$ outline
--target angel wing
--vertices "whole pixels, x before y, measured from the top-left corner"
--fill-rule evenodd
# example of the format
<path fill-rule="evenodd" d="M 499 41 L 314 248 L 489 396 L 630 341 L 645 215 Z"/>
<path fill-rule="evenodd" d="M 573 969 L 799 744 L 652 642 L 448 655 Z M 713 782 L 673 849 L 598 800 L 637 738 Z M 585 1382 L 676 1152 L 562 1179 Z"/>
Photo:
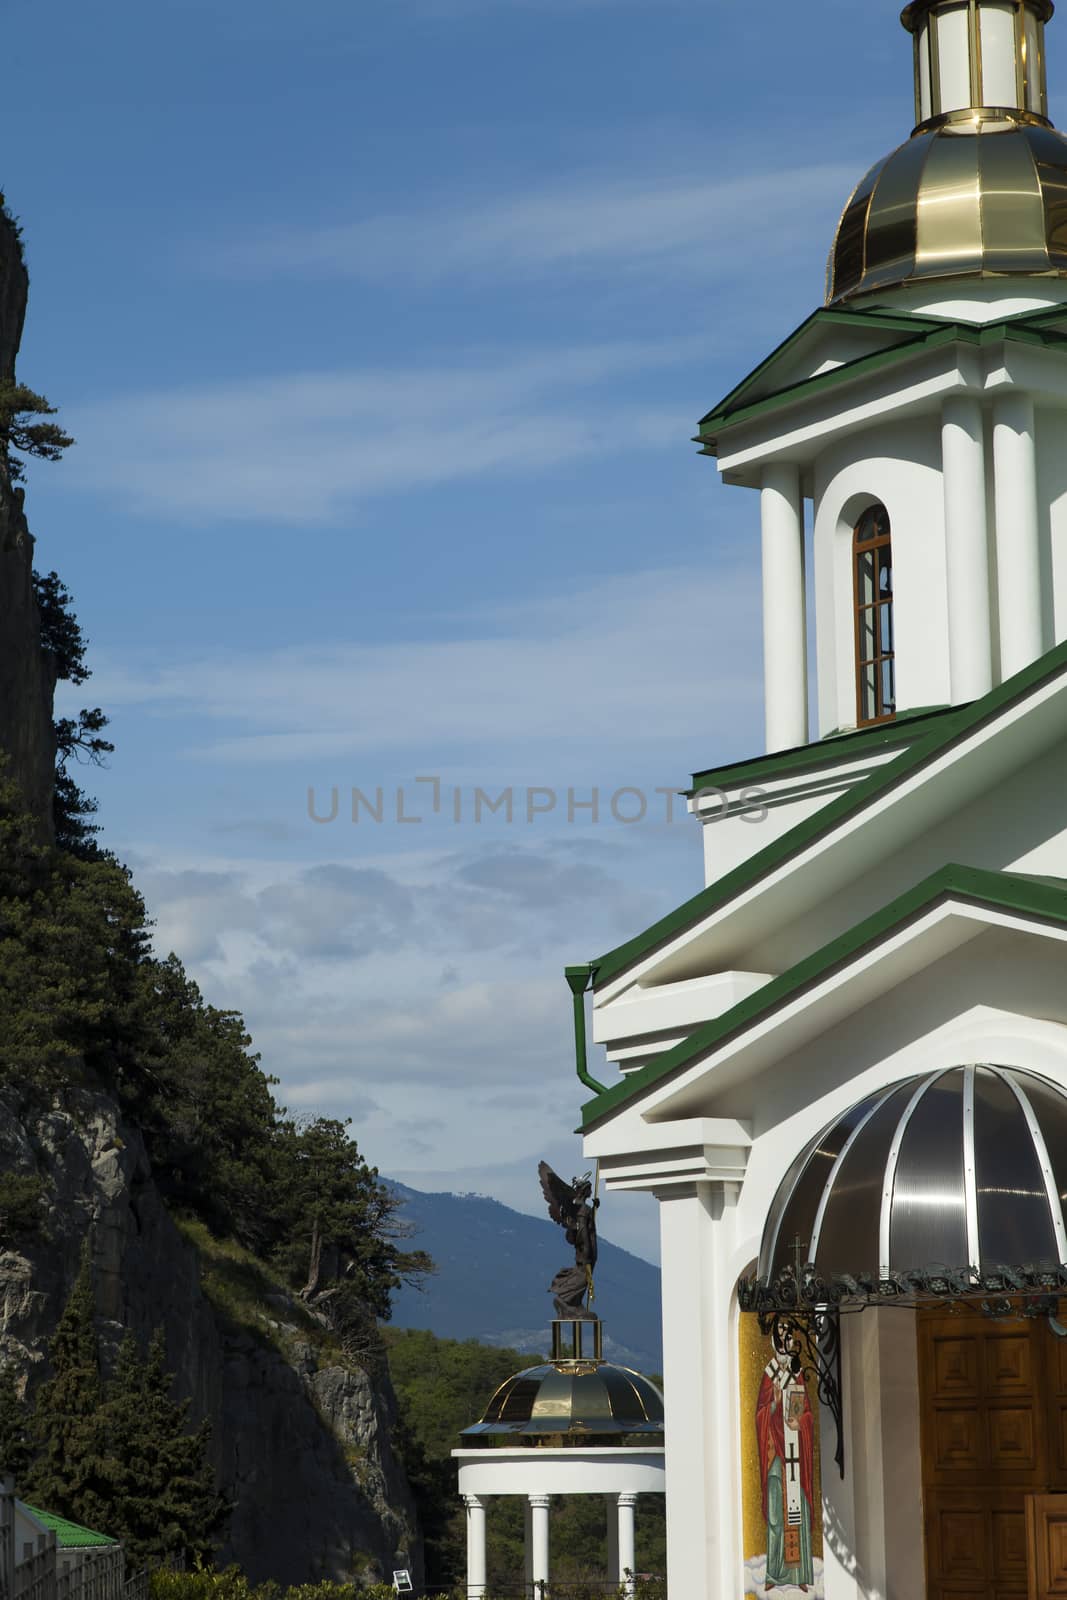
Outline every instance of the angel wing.
<path fill-rule="evenodd" d="M 542 1160 L 537 1168 L 543 1194 L 552 1220 L 564 1228 L 570 1227 L 573 1222 L 573 1212 L 574 1192 L 572 1186 L 562 1179 Z"/>

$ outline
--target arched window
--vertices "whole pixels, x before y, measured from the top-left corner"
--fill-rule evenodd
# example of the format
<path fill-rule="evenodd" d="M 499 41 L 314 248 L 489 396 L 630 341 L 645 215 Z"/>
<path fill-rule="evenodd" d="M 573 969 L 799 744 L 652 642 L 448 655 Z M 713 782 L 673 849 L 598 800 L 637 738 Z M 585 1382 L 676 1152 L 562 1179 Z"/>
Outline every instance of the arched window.
<path fill-rule="evenodd" d="M 854 528 L 853 551 L 856 637 L 857 720 L 859 726 L 889 720 L 895 713 L 895 682 L 892 557 L 890 519 L 884 506 L 874 504 L 864 511 Z"/>

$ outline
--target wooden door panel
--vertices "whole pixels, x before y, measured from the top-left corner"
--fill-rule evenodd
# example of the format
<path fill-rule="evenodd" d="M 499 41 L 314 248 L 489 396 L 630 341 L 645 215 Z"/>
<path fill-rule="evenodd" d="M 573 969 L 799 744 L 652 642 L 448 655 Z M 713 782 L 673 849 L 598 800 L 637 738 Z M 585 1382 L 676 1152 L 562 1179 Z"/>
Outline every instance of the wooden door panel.
<path fill-rule="evenodd" d="M 1034 1382 L 1032 1351 L 1029 1330 L 1019 1333 L 995 1335 L 984 1341 L 985 1393 L 988 1398 L 1002 1394 L 1006 1396 L 1021 1394 L 1028 1396 L 1033 1394 Z"/>
<path fill-rule="evenodd" d="M 1007 1472 L 1032 1474 L 1038 1468 L 1039 1458 L 1035 1413 L 1032 1407 L 1020 1408 L 994 1408 L 987 1413 L 989 1436 L 989 1465 L 995 1478 Z"/>
<path fill-rule="evenodd" d="M 1026 1505 L 1028 1542 L 1031 1567 L 1030 1600 L 1067 1600 L 1067 1495 L 1034 1495 L 1028 1497 Z"/>
<path fill-rule="evenodd" d="M 947 1409 L 939 1406 L 932 1416 L 933 1448 L 933 1466 L 941 1482 L 951 1482 L 950 1473 L 962 1471 L 972 1474 L 990 1464 L 984 1420 L 977 1407 Z"/>
<path fill-rule="evenodd" d="M 921 1314 L 918 1321 L 924 1517 L 929 1600 L 1038 1600 L 1030 1585 L 1033 1543 L 1028 1520 L 1028 1497 L 1047 1491 L 1050 1477 L 1060 1474 L 1067 1488 L 1067 1345 L 1051 1339 L 1043 1323 L 997 1323 L 970 1312 L 957 1314 Z M 1058 1572 L 1062 1560 L 1064 1588 L 1041 1595 L 1040 1600 L 1067 1600 L 1067 1515 L 1061 1527 L 1053 1521 L 1046 1530 L 1045 1560 L 1050 1572 Z"/>
<path fill-rule="evenodd" d="M 932 1360 L 933 1398 L 940 1399 L 978 1398 L 980 1392 L 979 1379 L 979 1348 L 977 1337 L 962 1337 L 954 1333 L 933 1338 Z"/>

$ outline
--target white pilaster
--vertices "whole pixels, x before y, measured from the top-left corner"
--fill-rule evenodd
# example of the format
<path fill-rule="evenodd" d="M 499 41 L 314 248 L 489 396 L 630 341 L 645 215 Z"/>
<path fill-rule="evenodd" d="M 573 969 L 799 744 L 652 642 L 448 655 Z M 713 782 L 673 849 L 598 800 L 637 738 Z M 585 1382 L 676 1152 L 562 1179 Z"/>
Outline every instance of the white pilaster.
<path fill-rule="evenodd" d="M 992 651 L 984 428 L 980 399 L 969 394 L 946 397 L 942 413 L 942 456 L 948 602 L 950 675 L 952 703 L 964 703 L 987 693 L 992 687 Z"/>
<path fill-rule="evenodd" d="M 799 466 L 776 461 L 763 467 L 761 497 L 762 541 L 764 681 L 767 751 L 772 752 L 805 744 L 808 739 L 807 668 L 803 510 Z"/>
<path fill-rule="evenodd" d="M 1033 402 L 1028 395 L 1016 391 L 998 395 L 994 402 L 994 449 L 997 565 L 1001 678 L 1009 677 L 1040 656 L 1043 649 L 1040 542 L 1036 458 L 1036 434 Z"/>
<path fill-rule="evenodd" d="M 486 1551 L 486 1503 L 483 1496 L 468 1494 L 464 1496 L 466 1510 L 467 1546 L 467 1600 L 484 1600 L 487 1580 Z"/>
<path fill-rule="evenodd" d="M 617 1537 L 619 1577 L 627 1596 L 632 1596 L 635 1591 L 634 1575 L 636 1566 L 635 1543 L 635 1509 L 638 1495 L 629 1493 L 620 1493 L 617 1498 Z"/>
<path fill-rule="evenodd" d="M 734 1281 L 730 1266 L 735 1228 L 738 1185 L 700 1182 L 655 1190 L 660 1201 L 666 1457 L 668 1586 L 672 1596 L 729 1597 L 741 1589 L 739 1474 L 736 1324 L 733 1314 Z"/>
<path fill-rule="evenodd" d="M 534 1595 L 541 1600 L 549 1582 L 549 1512 L 551 1500 L 549 1495 L 533 1495 L 528 1498 L 531 1511 L 532 1581 Z"/>
<path fill-rule="evenodd" d="M 609 1494 L 606 1498 L 607 1522 L 607 1578 L 610 1583 L 619 1584 L 621 1572 L 619 1561 L 619 1529 L 617 1503 L 617 1497 Z"/>

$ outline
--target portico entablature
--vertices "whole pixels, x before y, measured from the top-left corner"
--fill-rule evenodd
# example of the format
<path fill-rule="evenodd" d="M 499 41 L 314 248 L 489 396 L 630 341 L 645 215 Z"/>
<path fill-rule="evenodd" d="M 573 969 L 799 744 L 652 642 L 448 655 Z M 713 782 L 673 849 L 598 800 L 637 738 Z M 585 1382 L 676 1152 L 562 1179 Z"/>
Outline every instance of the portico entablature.
<path fill-rule="evenodd" d="M 802 378 L 791 381 L 792 369 L 782 362 L 775 384 L 742 385 L 702 422 L 699 437 L 707 453 L 716 456 L 720 473 L 727 483 L 755 487 L 760 483 L 760 467 L 779 458 L 809 468 L 829 441 L 873 427 L 879 429 L 896 418 L 938 414 L 946 396 L 956 394 L 990 397 L 1009 389 L 1028 393 L 1035 402 L 1055 407 L 1067 406 L 1067 362 L 1058 323 L 1065 322 L 1061 307 L 978 327 L 915 316 L 911 338 L 885 334 L 883 347 L 842 361 L 827 347 L 827 357 Z M 895 330 L 911 319 L 891 318 Z"/>

